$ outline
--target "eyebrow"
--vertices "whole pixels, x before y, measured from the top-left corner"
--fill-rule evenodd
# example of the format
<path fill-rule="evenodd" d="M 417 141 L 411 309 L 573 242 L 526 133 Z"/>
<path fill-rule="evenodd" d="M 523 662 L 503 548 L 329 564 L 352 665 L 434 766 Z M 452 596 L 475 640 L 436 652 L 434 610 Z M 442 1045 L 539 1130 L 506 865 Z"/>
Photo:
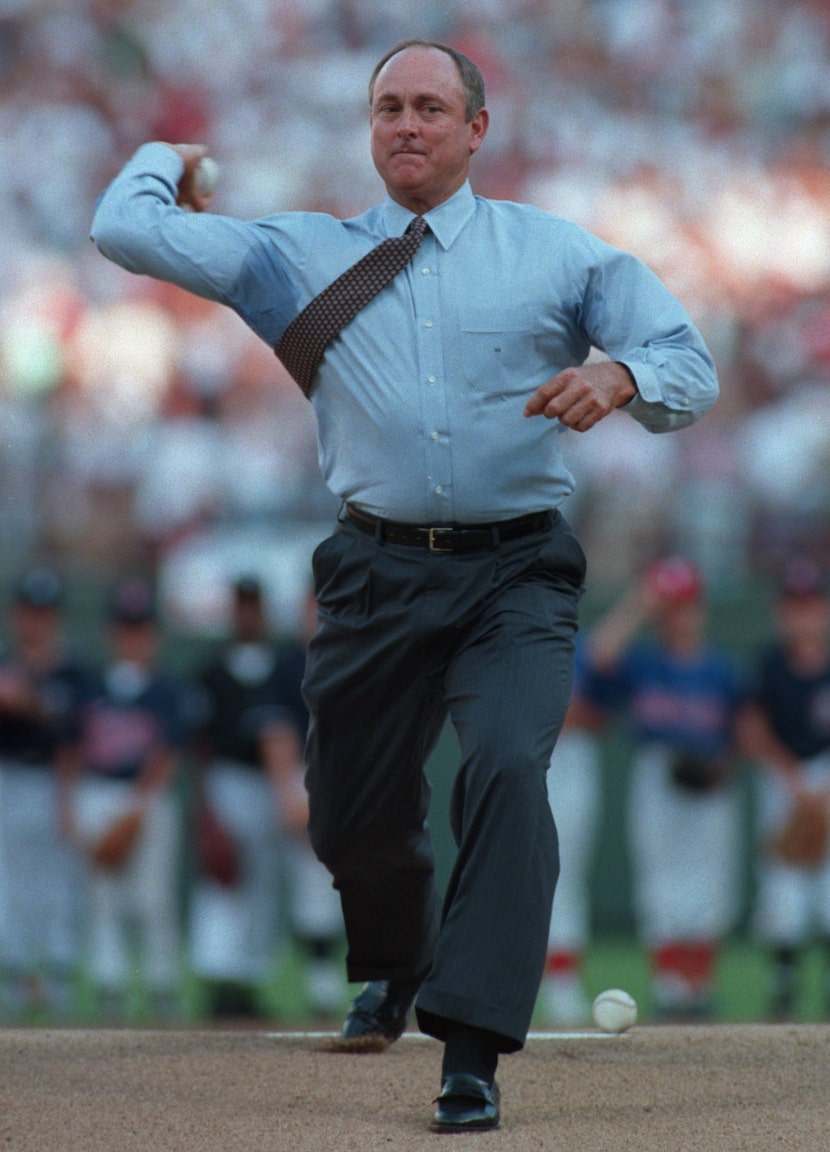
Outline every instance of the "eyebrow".
<path fill-rule="evenodd" d="M 415 98 L 416 102 L 422 103 L 424 102 L 447 103 L 447 97 L 430 91 L 425 91 L 417 94 Z M 392 99 L 396 100 L 400 99 L 399 93 L 394 90 L 382 90 L 375 93 L 373 97 L 373 103 L 379 102 Z"/>

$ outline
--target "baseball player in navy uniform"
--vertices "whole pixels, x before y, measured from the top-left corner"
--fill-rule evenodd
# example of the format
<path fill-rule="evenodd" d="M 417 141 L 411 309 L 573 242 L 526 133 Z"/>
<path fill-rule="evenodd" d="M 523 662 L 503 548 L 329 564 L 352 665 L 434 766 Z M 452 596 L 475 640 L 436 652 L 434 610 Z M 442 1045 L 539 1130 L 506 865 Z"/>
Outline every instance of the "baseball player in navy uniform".
<path fill-rule="evenodd" d="M 89 862 L 87 921 L 87 964 L 106 1016 L 117 1020 L 129 1013 L 132 978 L 136 960 L 154 1018 L 171 1018 L 177 1014 L 181 958 L 179 880 L 183 830 L 180 809 L 174 785 L 186 734 L 183 684 L 159 666 L 157 622 L 152 588 L 144 580 L 128 579 L 118 587 L 111 606 L 109 660 L 87 695 L 82 711 L 79 738 L 73 749 L 72 817 L 74 833 Z M 130 842 L 116 860 L 99 858 L 98 848 L 115 825 L 134 819 Z"/>
<path fill-rule="evenodd" d="M 735 922 L 740 910 L 741 814 L 736 772 L 737 720 L 745 698 L 742 671 L 734 659 L 706 639 L 707 612 L 703 580 L 697 568 L 684 557 L 667 557 L 652 564 L 628 595 L 600 621 L 588 639 L 590 672 L 606 682 L 602 692 L 616 692 L 629 720 L 635 742 L 629 791 L 628 829 L 634 904 L 640 935 L 651 955 L 654 1007 L 659 1015 L 673 1018 L 706 1016 L 713 1010 L 714 976 L 719 943 Z M 650 636 L 637 635 L 650 625 Z"/>
<path fill-rule="evenodd" d="M 750 703 L 746 711 L 743 729 L 746 750 L 759 766 L 757 882 L 754 927 L 761 941 L 770 949 L 774 964 L 773 1017 L 790 1019 L 796 1009 L 798 966 L 805 947 L 816 938 L 830 948 L 830 846 L 826 835 L 830 792 L 830 597 L 826 572 L 812 559 L 796 557 L 783 568 L 774 615 L 777 634 L 759 656 Z M 811 810 L 821 817 L 817 840 L 799 817 L 793 826 L 797 841 L 786 852 L 780 834 L 806 802 L 809 825 L 815 825 Z M 826 1010 L 830 1011 L 830 982 L 826 990 Z"/>
<path fill-rule="evenodd" d="M 82 665 L 64 650 L 62 631 L 63 582 L 54 570 L 38 567 L 26 573 L 15 588 L 8 618 L 8 648 L 0 653 L 0 977 L 0 1006 L 4 1018 L 15 1021 L 34 1011 L 62 1017 L 74 1010 L 73 981 L 78 960 L 76 859 L 64 834 L 60 813 L 59 749 L 75 726 L 85 675 Z"/>
<path fill-rule="evenodd" d="M 211 1015 L 251 1015 L 261 1010 L 261 993 L 293 928 L 308 947 L 309 1002 L 312 1009 L 333 1013 L 341 1008 L 344 988 L 332 953 L 342 934 L 341 913 L 328 873 L 312 854 L 306 832 L 308 809 L 302 778 L 302 754 L 308 717 L 300 690 L 306 655 L 299 642 L 276 643 L 271 635 L 264 590 L 257 579 L 246 575 L 235 582 L 231 598 L 231 630 L 228 640 L 200 677 L 202 719 L 197 732 L 201 800 L 197 806 L 197 845 L 201 848 L 200 867 L 191 900 L 189 923 L 190 966 L 203 980 Z M 289 904 L 280 898 L 290 893 Z"/>

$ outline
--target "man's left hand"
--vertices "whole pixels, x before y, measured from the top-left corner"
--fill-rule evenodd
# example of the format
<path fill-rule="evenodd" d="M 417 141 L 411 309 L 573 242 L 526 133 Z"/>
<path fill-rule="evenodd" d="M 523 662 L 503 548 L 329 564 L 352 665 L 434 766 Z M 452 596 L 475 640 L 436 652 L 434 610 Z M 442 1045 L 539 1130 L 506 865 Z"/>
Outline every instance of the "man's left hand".
<path fill-rule="evenodd" d="M 583 432 L 589 430 L 612 411 L 627 403 L 636 395 L 636 387 L 629 371 L 621 364 L 609 361 L 565 369 L 539 387 L 525 406 L 524 415 L 528 417 L 542 415 L 549 419 L 558 419 L 561 424 L 576 431 Z"/>

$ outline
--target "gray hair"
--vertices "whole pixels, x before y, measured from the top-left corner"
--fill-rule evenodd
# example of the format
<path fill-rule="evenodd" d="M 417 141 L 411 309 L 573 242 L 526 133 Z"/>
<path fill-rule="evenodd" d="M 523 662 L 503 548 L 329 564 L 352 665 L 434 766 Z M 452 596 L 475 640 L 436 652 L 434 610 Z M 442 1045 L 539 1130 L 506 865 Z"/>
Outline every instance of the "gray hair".
<path fill-rule="evenodd" d="M 369 83 L 369 100 L 371 106 L 376 81 L 381 71 L 392 58 L 401 52 L 412 47 L 432 48 L 443 52 L 453 60 L 458 69 L 465 97 L 465 116 L 468 124 L 485 105 L 485 85 L 483 76 L 479 68 L 468 56 L 441 42 L 418 39 L 408 39 L 398 43 L 383 56 L 376 65 L 371 75 Z"/>

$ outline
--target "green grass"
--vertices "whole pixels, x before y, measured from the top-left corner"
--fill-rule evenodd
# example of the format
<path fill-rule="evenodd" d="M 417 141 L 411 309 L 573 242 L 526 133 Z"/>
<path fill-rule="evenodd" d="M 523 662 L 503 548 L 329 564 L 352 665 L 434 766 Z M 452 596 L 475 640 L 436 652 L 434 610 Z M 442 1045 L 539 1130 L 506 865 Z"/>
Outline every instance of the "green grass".
<path fill-rule="evenodd" d="M 716 973 L 715 1022 L 751 1023 L 768 1020 L 773 970 L 770 956 L 745 935 L 736 935 L 723 946 Z M 591 1000 L 602 990 L 616 986 L 627 990 L 637 1000 L 640 1021 L 646 1023 L 653 1019 L 648 956 L 642 946 L 629 933 L 598 935 L 586 953 L 584 972 L 585 991 Z M 294 944 L 287 947 L 262 990 L 260 1000 L 264 1018 L 279 1026 L 309 1025 L 309 1013 L 304 991 L 304 956 Z M 830 951 L 817 943 L 807 949 L 800 962 L 794 1020 L 802 1022 L 830 1021 Z M 180 983 L 181 1024 L 197 1024 L 205 1020 L 204 1002 L 200 982 L 185 966 Z M 87 973 L 81 972 L 78 976 L 73 1024 L 95 1026 L 100 1020 Z M 128 1024 L 143 1025 L 153 1024 L 137 967 L 130 983 Z M 20 1023 L 47 1026 L 55 1022 L 35 1009 Z M 344 984 L 341 1009 L 344 1013 L 359 986 Z M 542 1013 L 538 1013 L 533 1026 L 543 1026 Z M 342 945 L 340 960 L 344 960 L 346 945 Z"/>
<path fill-rule="evenodd" d="M 744 936 L 730 940 L 723 948 L 717 971 L 715 1022 L 746 1023 L 767 1021 L 772 971 L 770 957 Z M 629 936 L 611 936 L 595 939 L 586 956 L 584 975 L 586 991 L 591 999 L 606 987 L 622 987 L 637 999 L 640 1021 L 647 1024 L 653 1017 L 649 985 L 649 961 L 643 948 Z M 261 1003 L 264 1017 L 278 1026 L 308 1025 L 309 1017 L 303 989 L 303 957 L 297 949 L 289 948 L 262 991 Z M 826 990 L 830 985 L 824 963 L 826 953 L 817 945 L 807 949 L 800 967 L 799 987 L 794 1018 L 805 1023 L 830 1019 L 826 1004 Z M 205 1019 L 199 982 L 185 969 L 181 983 L 182 1024 L 196 1024 Z M 152 1024 L 138 973 L 131 986 L 129 1024 L 140 1025 Z M 78 1023 L 94 1027 L 98 1017 L 87 979 L 81 974 L 78 987 Z M 52 1021 L 33 1012 L 23 1023 L 46 1026 Z M 344 1012 L 358 986 L 345 984 L 342 1008 Z"/>
<path fill-rule="evenodd" d="M 746 938 L 735 938 L 725 944 L 718 962 L 715 1000 L 715 1020 L 725 1022 L 757 1022 L 769 1019 L 769 999 L 772 980 L 772 965 L 768 954 Z M 641 945 L 627 937 L 599 939 L 592 946 L 586 958 L 585 971 L 586 990 L 591 998 L 607 987 L 622 987 L 633 995 L 640 1008 L 640 1019 L 646 1021 L 652 1017 L 648 959 Z M 827 1002 L 828 974 L 825 970 L 825 951 L 817 945 L 806 950 L 799 969 L 799 985 L 794 1016 L 799 1021 L 818 1021 L 828 1019 Z"/>

